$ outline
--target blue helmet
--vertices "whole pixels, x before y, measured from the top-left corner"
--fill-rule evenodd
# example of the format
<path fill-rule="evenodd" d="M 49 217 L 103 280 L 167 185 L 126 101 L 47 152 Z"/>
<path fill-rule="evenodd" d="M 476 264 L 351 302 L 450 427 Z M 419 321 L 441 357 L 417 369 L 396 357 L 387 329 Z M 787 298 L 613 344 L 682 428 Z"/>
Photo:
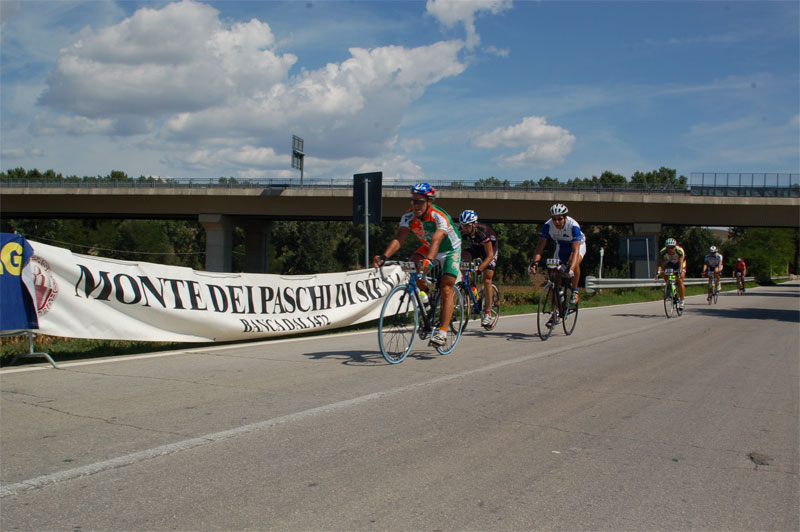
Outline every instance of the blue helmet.
<path fill-rule="evenodd" d="M 459 219 L 459 223 L 463 225 L 468 224 L 474 223 L 478 221 L 478 217 L 476 212 L 472 210 L 465 210 L 460 214 Z"/>
<path fill-rule="evenodd" d="M 436 193 L 435 188 L 431 185 L 427 183 L 417 183 L 411 187 L 411 193 L 423 195 L 429 197 L 435 197 Z"/>

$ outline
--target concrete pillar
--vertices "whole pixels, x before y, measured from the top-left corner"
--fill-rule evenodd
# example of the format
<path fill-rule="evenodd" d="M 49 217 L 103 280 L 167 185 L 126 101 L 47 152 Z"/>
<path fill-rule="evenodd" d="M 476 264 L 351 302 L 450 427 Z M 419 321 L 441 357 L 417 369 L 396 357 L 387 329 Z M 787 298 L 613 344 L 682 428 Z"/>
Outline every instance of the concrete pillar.
<path fill-rule="evenodd" d="M 634 236 L 641 236 L 651 238 L 649 268 L 647 259 L 641 260 L 634 260 L 633 273 L 633 278 L 641 278 L 654 277 L 657 271 L 658 260 L 656 254 L 660 248 L 658 239 L 662 228 L 661 223 L 634 223 Z"/>
<path fill-rule="evenodd" d="M 198 220 L 203 226 L 206 232 L 206 271 L 215 272 L 232 272 L 232 238 L 233 224 L 231 220 L 228 216 L 217 214 L 200 214 Z"/>
<path fill-rule="evenodd" d="M 267 220 L 246 219 L 239 222 L 239 225 L 245 230 L 245 272 L 252 273 L 267 273 L 269 262 L 269 246 L 274 222 Z"/>

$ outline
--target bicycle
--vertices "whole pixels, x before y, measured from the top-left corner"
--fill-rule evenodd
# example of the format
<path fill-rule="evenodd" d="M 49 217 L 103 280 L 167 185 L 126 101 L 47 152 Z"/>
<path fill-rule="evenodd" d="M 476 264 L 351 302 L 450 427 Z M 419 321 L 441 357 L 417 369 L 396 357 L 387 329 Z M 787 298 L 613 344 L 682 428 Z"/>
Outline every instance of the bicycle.
<path fill-rule="evenodd" d="M 741 271 L 737 271 L 735 274 L 737 289 L 737 295 L 743 295 L 745 291 L 745 285 L 744 276 Z"/>
<path fill-rule="evenodd" d="M 465 329 L 471 316 L 476 315 L 479 320 L 483 317 L 484 293 L 483 283 L 477 282 L 477 275 L 476 264 L 462 261 L 461 266 L 464 271 L 464 280 L 456 285 L 461 292 L 467 311 L 464 317 L 463 329 Z M 490 311 L 493 319 L 489 325 L 483 326 L 485 330 L 492 330 L 496 325 L 499 319 L 500 313 L 500 293 L 498 288 L 493 282 L 491 288 L 492 290 L 493 300 Z M 481 261 L 475 261 L 478 265 Z"/>
<path fill-rule="evenodd" d="M 381 352 L 386 361 L 393 365 L 403 361 L 411 351 L 417 335 L 423 340 L 430 337 L 434 331 L 441 326 L 441 291 L 438 282 L 431 284 L 433 276 L 438 281 L 441 277 L 441 269 L 439 265 L 435 266 L 436 275 L 429 277 L 416 271 L 414 263 L 393 261 L 385 261 L 387 265 L 398 264 L 408 273 L 408 279 L 406 283 L 395 286 L 386 297 L 381 310 L 378 326 L 378 336 Z M 454 309 L 447 335 L 447 343 L 442 346 L 436 346 L 436 351 L 444 356 L 453 351 L 461 337 L 464 319 L 464 304 L 461 291 L 454 288 Z M 424 304 L 417 284 L 417 280 L 425 280 L 431 288 L 428 304 Z"/>
<path fill-rule="evenodd" d="M 547 340 L 560 322 L 566 335 L 571 335 L 574 330 L 577 321 L 579 306 L 570 304 L 572 293 L 571 283 L 562 281 L 570 281 L 568 264 L 552 257 L 546 261 L 548 271 L 548 279 L 540 295 L 537 316 L 537 328 L 541 341 Z"/>
<path fill-rule="evenodd" d="M 671 318 L 676 314 L 681 317 L 683 310 L 679 305 L 680 300 L 676 284 L 676 274 L 674 270 L 670 268 L 663 269 L 663 273 L 666 283 L 664 293 L 664 307 L 667 318 Z"/>
<path fill-rule="evenodd" d="M 715 305 L 718 301 L 719 289 L 719 282 L 714 273 L 710 273 L 708 276 L 709 285 L 708 288 L 708 294 L 707 301 L 708 299 L 708 304 L 712 304 L 712 301 Z"/>

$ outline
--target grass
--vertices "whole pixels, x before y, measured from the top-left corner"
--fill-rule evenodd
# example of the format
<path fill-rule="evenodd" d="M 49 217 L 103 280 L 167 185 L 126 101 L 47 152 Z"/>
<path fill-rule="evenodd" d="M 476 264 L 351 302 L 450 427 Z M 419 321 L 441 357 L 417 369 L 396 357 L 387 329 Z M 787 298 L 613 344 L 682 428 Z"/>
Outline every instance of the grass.
<path fill-rule="evenodd" d="M 80 339 L 38 335 L 34 342 L 34 350 L 38 352 L 47 352 L 57 362 L 74 360 L 202 347 L 224 344 L 222 342 L 192 343 Z M 663 288 L 638 288 L 634 289 L 606 290 L 601 293 L 588 294 L 581 290 L 580 307 L 585 308 L 661 300 L 663 296 Z M 500 287 L 502 296 L 501 315 L 536 313 L 541 284 L 509 285 Z M 28 352 L 28 339 L 22 336 L 0 338 L 0 367 L 9 365 L 15 354 Z M 705 294 L 708 290 L 705 285 L 686 286 L 686 296 Z M 340 332 L 367 329 L 377 326 L 376 320 L 366 323 L 337 330 Z M 20 359 L 18 364 L 35 363 L 42 363 L 45 359 L 32 357 Z M 735 284 L 722 284 L 722 292 L 735 290 Z M 335 331 L 325 330 L 298 336 L 309 336 L 323 334 L 329 334 Z M 224 342 L 228 344 L 246 343 L 254 340 L 243 340 L 236 342 Z M 758 286 L 757 283 L 748 282 L 747 287 Z M 259 338 L 259 342 L 268 338 Z"/>

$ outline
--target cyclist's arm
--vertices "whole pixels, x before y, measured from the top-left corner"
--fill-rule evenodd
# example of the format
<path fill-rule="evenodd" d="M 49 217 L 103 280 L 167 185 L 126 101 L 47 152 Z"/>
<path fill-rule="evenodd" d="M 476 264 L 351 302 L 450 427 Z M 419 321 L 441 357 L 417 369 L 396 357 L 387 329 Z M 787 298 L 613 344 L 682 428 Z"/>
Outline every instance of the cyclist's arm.
<path fill-rule="evenodd" d="M 532 260 L 531 271 L 535 270 L 537 263 L 541 260 L 541 256 L 547 242 L 547 237 L 540 237 L 536 248 L 534 252 Z"/>
<path fill-rule="evenodd" d="M 427 257 L 430 260 L 434 260 L 438 253 L 439 248 L 446 235 L 446 231 L 439 229 L 434 231 L 429 247 Z"/>
<path fill-rule="evenodd" d="M 402 245 L 410 232 L 409 228 L 403 227 L 399 227 L 393 239 L 389 243 L 383 254 L 386 258 L 390 257 L 399 250 Z"/>
<path fill-rule="evenodd" d="M 478 268 L 479 271 L 484 271 L 492 261 L 494 255 L 494 251 L 491 242 L 487 238 L 487 241 L 483 243 L 484 253 L 485 257 L 481 264 Z"/>
<path fill-rule="evenodd" d="M 574 241 L 570 244 L 572 244 L 572 251 L 569 266 L 570 270 L 574 272 L 578 262 L 578 258 L 580 257 L 580 251 L 581 241 Z"/>

